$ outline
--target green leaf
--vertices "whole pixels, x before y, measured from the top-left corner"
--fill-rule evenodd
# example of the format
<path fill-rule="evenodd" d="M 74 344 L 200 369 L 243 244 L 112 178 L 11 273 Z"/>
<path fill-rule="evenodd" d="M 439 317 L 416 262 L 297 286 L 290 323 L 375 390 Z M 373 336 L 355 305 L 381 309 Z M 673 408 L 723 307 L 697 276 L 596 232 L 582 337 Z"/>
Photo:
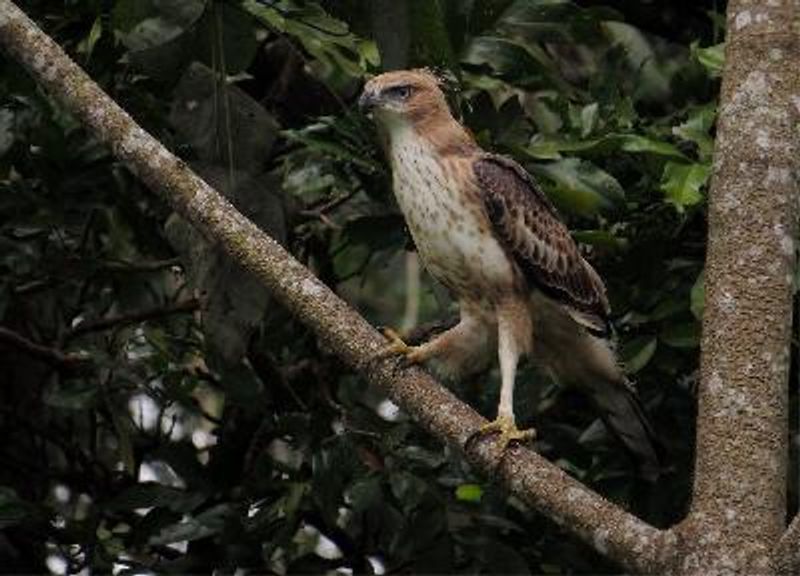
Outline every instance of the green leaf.
<path fill-rule="evenodd" d="M 314 58 L 323 66 L 315 67 L 315 71 L 327 85 L 345 85 L 351 78 L 363 76 L 367 63 L 365 59 L 373 52 L 361 50 L 359 41 L 350 31 L 346 23 L 331 16 L 317 3 L 275 2 L 276 6 L 254 0 L 244 0 L 240 6 L 269 28 L 293 37 Z"/>
<path fill-rule="evenodd" d="M 84 410 L 92 406 L 95 402 L 97 396 L 98 390 L 97 384 L 90 381 L 80 381 L 55 384 L 47 388 L 44 394 L 43 401 L 49 406 L 56 408 L 72 410 Z"/>
<path fill-rule="evenodd" d="M 544 57 L 528 47 L 509 38 L 488 36 L 482 36 L 473 39 L 468 45 L 462 58 L 464 64 L 476 66 L 487 66 L 503 77 L 521 84 L 540 83 L 551 75 L 551 71 L 542 61 Z"/>
<path fill-rule="evenodd" d="M 661 299 L 648 315 L 651 322 L 665 320 L 685 312 L 687 308 L 687 303 L 683 295 L 670 291 Z"/>
<path fill-rule="evenodd" d="M 686 156 L 673 144 L 636 134 L 612 133 L 599 138 L 589 139 L 576 139 L 569 137 L 547 137 L 537 134 L 531 141 L 525 152 L 534 157 L 543 159 L 560 158 L 560 153 L 578 153 L 607 154 L 617 150 L 630 153 L 641 154 L 649 154 L 677 160 L 687 160 Z"/>
<path fill-rule="evenodd" d="M 700 324 L 695 321 L 690 322 L 678 322 L 667 325 L 660 333 L 659 337 L 661 341 L 670 346 L 676 348 L 698 348 L 700 340 Z"/>
<path fill-rule="evenodd" d="M 223 503 L 206 510 L 197 516 L 188 518 L 184 521 L 163 528 L 156 534 L 150 537 L 148 541 L 151 545 L 164 545 L 178 542 L 191 541 L 207 537 L 219 533 L 223 530 L 226 520 L 232 512 L 230 504 Z"/>
<path fill-rule="evenodd" d="M 634 374 L 642 370 L 651 360 L 657 348 L 657 338 L 653 336 L 640 336 L 629 341 L 623 346 L 621 354 L 626 373 L 630 374 Z"/>
<path fill-rule="evenodd" d="M 110 510 L 121 511 L 126 511 L 144 508 L 165 507 L 172 511 L 184 513 L 192 511 L 205 501 L 207 495 L 201 492 L 190 492 L 152 482 L 147 482 L 131 486 L 115 496 L 107 505 Z"/>
<path fill-rule="evenodd" d="M 125 0 L 124 6 L 114 11 L 115 21 L 119 29 L 124 30 L 130 26 L 129 31 L 121 35 L 121 40 L 126 47 L 133 51 L 139 51 L 163 45 L 175 39 L 189 29 L 203 14 L 205 7 L 205 0 L 175 0 L 171 2 L 153 2 L 153 9 L 146 10 L 132 6 L 140 0 Z M 142 16 L 146 16 L 134 24 L 132 21 Z"/>
<path fill-rule="evenodd" d="M 701 271 L 691 289 L 690 296 L 690 308 L 693 315 L 699 320 L 701 320 L 704 312 L 704 300 L 705 296 L 704 281 L 704 271 Z"/>
<path fill-rule="evenodd" d="M 468 29 L 471 35 L 476 36 L 492 28 L 496 25 L 499 18 L 514 0 L 474 0 L 470 3 L 465 2 L 462 4 L 470 4 L 468 18 L 469 20 Z"/>
<path fill-rule="evenodd" d="M 633 73 L 632 97 L 637 101 L 662 101 L 670 97 L 672 91 L 670 85 L 672 75 L 659 54 L 660 50 L 652 37 L 641 30 L 625 22 L 608 22 L 603 25 L 611 42 L 621 53 L 623 67 L 617 68 L 615 81 L 621 83 L 621 75 Z"/>
<path fill-rule="evenodd" d="M 383 499 L 380 482 L 377 478 L 364 478 L 354 483 L 347 491 L 347 500 L 351 502 L 354 511 L 359 512 L 363 512 L 371 508 L 379 506 Z"/>
<path fill-rule="evenodd" d="M 77 51 L 86 55 L 86 60 L 89 60 L 93 52 L 95 46 L 101 37 L 103 30 L 101 17 L 98 16 L 95 20 L 89 33 L 80 43 L 77 48 Z"/>
<path fill-rule="evenodd" d="M 389 480 L 392 493 L 397 500 L 402 503 L 403 509 L 410 511 L 420 506 L 426 498 L 427 486 L 423 480 L 411 473 L 400 471 L 391 474 Z"/>
<path fill-rule="evenodd" d="M 259 46 L 256 36 L 256 21 L 251 15 L 237 7 L 218 2 L 214 2 L 212 8 L 198 23 L 195 35 L 196 56 L 221 72 L 224 63 L 224 72 L 228 75 L 238 74 L 246 70 L 252 61 Z M 213 39 L 215 46 L 211 49 L 209 39 Z M 217 56 L 217 62 L 213 61 Z"/>
<path fill-rule="evenodd" d="M 604 230 L 579 230 L 572 233 L 573 238 L 579 243 L 599 247 L 605 250 L 623 250 L 629 247 L 629 239 L 617 236 L 611 232 Z"/>
<path fill-rule="evenodd" d="M 13 489 L 5 486 L 0 486 L 0 529 L 2 529 L 19 524 L 29 517 L 32 511 L 31 505 L 19 497 Z"/>
<path fill-rule="evenodd" d="M 611 136 L 616 139 L 621 150 L 634 153 L 646 153 L 678 159 L 685 159 L 685 155 L 679 151 L 674 145 L 667 142 L 655 140 L 644 136 L 631 134 Z"/>
<path fill-rule="evenodd" d="M 111 420 L 117 440 L 117 456 L 124 467 L 125 472 L 132 477 L 136 475 L 136 460 L 134 452 L 134 443 L 133 436 L 135 435 L 134 426 L 127 412 L 127 405 L 123 409 L 124 404 L 119 399 L 106 397 L 106 405 L 111 416 Z"/>
<path fill-rule="evenodd" d="M 546 164 L 533 165 L 530 169 L 537 174 L 545 177 L 553 183 L 551 190 L 553 199 L 558 205 L 571 212 L 587 216 L 594 215 L 601 211 L 609 210 L 624 199 L 624 190 L 615 178 L 592 163 L 574 158 L 569 158 Z"/>
<path fill-rule="evenodd" d="M 622 19 L 622 16 L 605 7 L 595 7 L 587 9 L 579 8 L 575 3 L 561 0 L 547 1 L 515 0 L 504 12 L 498 22 L 497 29 L 506 34 L 522 37 L 529 42 L 575 43 L 590 44 L 603 40 L 605 32 L 603 26 L 607 20 Z"/>
<path fill-rule="evenodd" d="M 595 102 L 583 107 L 580 112 L 581 130 L 581 136 L 584 138 L 593 132 L 597 124 L 599 110 L 599 106 L 597 102 Z"/>
<path fill-rule="evenodd" d="M 358 153 L 358 152 L 349 148 L 342 143 L 327 139 L 320 131 L 320 127 L 310 126 L 303 130 L 285 130 L 281 132 L 286 138 L 303 144 L 311 149 L 333 157 L 346 162 L 350 162 L 362 168 L 370 173 L 378 172 L 381 168 L 380 164 L 370 158 Z"/>
<path fill-rule="evenodd" d="M 236 364 L 245 352 L 250 335 L 269 307 L 269 297 L 267 291 L 254 277 L 228 258 L 220 248 L 209 241 L 187 222 L 174 214 L 166 221 L 165 230 L 168 240 L 182 257 L 189 283 L 192 287 L 205 295 L 203 322 L 203 329 L 206 335 L 206 345 L 228 363 Z M 275 189 L 274 177 L 261 174 L 257 177 L 240 171 L 227 169 L 209 162 L 192 166 L 198 174 L 233 203 L 244 215 L 279 242 L 285 238 L 286 226 L 282 204 Z M 242 155 L 255 159 L 257 150 L 267 151 L 259 144 L 241 146 Z M 244 370 L 245 365 L 240 365 L 245 373 L 243 387 L 253 389 L 251 375 Z M 251 129 L 240 129 L 237 137 L 244 137 Z M 239 397 L 232 395 L 229 399 L 239 402 Z M 254 116 L 252 125 L 260 125 Z M 245 119 L 238 116 L 237 125 Z M 251 405 L 251 399 L 246 401 L 246 405 Z M 211 145 L 204 150 L 211 152 Z"/>
<path fill-rule="evenodd" d="M 411 38 L 411 54 L 415 55 L 419 64 L 433 65 L 453 69 L 457 67 L 457 61 L 454 54 L 442 8 L 442 3 L 438 0 L 430 0 L 423 2 L 415 2 L 413 8 L 408 9 Z"/>
<path fill-rule="evenodd" d="M 672 129 L 673 134 L 685 141 L 691 142 L 697 145 L 700 158 L 705 161 L 710 160 L 713 152 L 714 141 L 709 132 L 713 126 L 716 118 L 716 105 L 713 103 L 697 107 L 692 110 L 685 121 Z"/>
<path fill-rule="evenodd" d="M 456 498 L 461 501 L 472 502 L 476 503 L 481 501 L 483 491 L 480 485 L 476 484 L 460 484 L 456 490 Z"/>
<path fill-rule="evenodd" d="M 4 107 L 3 109 L 0 109 L 0 157 L 4 156 L 12 146 L 15 140 L 15 115 L 13 111 Z"/>
<path fill-rule="evenodd" d="M 562 153 L 578 153 L 586 151 L 593 151 L 602 143 L 606 141 L 602 138 L 586 139 L 573 139 L 568 137 L 556 136 L 545 136 L 541 134 L 537 134 L 531 140 L 530 144 L 522 150 L 532 158 L 546 160 L 554 160 L 562 158 Z"/>
<path fill-rule="evenodd" d="M 112 13 L 111 22 L 114 29 L 123 33 L 129 33 L 139 22 L 152 15 L 154 11 L 153 0 L 116 0 Z"/>
<path fill-rule="evenodd" d="M 725 60 L 725 43 L 721 43 L 707 48 L 700 48 L 697 42 L 693 42 L 690 48 L 692 55 L 707 71 L 711 77 L 721 77 L 723 71 Z"/>
<path fill-rule="evenodd" d="M 661 183 L 661 189 L 665 194 L 668 202 L 672 203 L 680 213 L 687 207 L 695 205 L 702 201 L 701 189 L 706 183 L 710 174 L 710 169 L 708 165 L 695 163 L 687 164 L 668 162 L 664 168 Z"/>
<path fill-rule="evenodd" d="M 280 127 L 274 117 L 257 101 L 236 86 L 222 82 L 215 71 L 199 62 L 193 62 L 184 71 L 174 91 L 169 120 L 183 143 L 191 147 L 198 160 L 205 164 L 226 166 L 225 178 L 216 177 L 217 182 L 210 182 L 213 186 L 235 202 L 247 193 L 240 189 L 248 187 L 260 189 L 251 193 L 260 199 L 268 191 L 262 178 L 244 183 L 243 173 L 228 173 L 233 169 L 260 175 L 263 169 L 262 160 L 269 157 Z M 221 190 L 217 186 L 222 182 L 227 189 Z M 208 169 L 208 173 L 217 173 L 212 169 Z M 267 230 L 275 237 L 275 231 Z M 245 29 L 240 32 L 247 36 Z"/>

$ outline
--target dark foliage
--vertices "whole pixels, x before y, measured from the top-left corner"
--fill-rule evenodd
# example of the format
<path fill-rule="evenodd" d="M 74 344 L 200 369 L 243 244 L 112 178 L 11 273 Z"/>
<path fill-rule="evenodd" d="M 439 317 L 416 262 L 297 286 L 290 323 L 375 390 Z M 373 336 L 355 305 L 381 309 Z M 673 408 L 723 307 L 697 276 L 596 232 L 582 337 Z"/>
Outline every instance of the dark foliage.
<path fill-rule="evenodd" d="M 0 60 L 0 435 L 0 565 L 4 572 L 232 573 L 239 568 L 254 573 L 613 573 L 614 567 L 469 469 L 460 456 L 434 442 L 328 353 L 251 279 L 177 217 L 9 61 Z M 682 516 L 689 496 L 705 230 L 705 204 L 721 58 L 721 5 L 665 2 L 556 2 L 492 0 L 416 2 L 263 0 L 30 0 L 20 5 L 137 119 L 377 325 L 427 324 L 455 313 L 445 293 L 424 276 L 417 288 L 402 221 L 391 197 L 388 172 L 372 129 L 353 104 L 364 77 L 385 67 L 431 65 L 450 75 L 453 105 L 484 147 L 513 156 L 537 176 L 608 284 L 622 356 L 664 441 L 672 469 L 658 486 L 644 486 L 586 398 L 528 367 L 520 377 L 519 422 L 535 422 L 541 438 L 537 449 L 576 477 L 660 526 Z M 490 417 L 497 398 L 495 373 L 453 386 L 461 397 Z"/>

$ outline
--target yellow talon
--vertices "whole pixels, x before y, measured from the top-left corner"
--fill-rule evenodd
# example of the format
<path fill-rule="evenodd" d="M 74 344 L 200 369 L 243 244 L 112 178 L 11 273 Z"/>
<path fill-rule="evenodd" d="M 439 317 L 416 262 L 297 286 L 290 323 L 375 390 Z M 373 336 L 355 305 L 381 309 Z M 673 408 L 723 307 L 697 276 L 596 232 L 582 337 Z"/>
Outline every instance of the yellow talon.
<path fill-rule="evenodd" d="M 382 331 L 383 334 L 390 342 L 381 352 L 387 356 L 394 355 L 407 354 L 410 350 L 412 348 L 405 343 L 399 333 L 390 328 L 384 328 Z"/>
<path fill-rule="evenodd" d="M 482 436 L 494 434 L 499 434 L 499 441 L 502 451 L 506 450 L 510 443 L 521 443 L 532 442 L 536 437 L 536 429 L 518 430 L 513 416 L 505 415 L 499 415 L 495 420 L 484 425 L 468 439 L 467 444 L 469 444 Z"/>
<path fill-rule="evenodd" d="M 410 346 L 404 342 L 401 336 L 394 330 L 390 328 L 384 328 L 382 332 L 389 342 L 378 354 L 378 358 L 384 358 L 401 355 L 408 364 L 420 363 L 423 359 L 421 352 L 422 346 Z"/>

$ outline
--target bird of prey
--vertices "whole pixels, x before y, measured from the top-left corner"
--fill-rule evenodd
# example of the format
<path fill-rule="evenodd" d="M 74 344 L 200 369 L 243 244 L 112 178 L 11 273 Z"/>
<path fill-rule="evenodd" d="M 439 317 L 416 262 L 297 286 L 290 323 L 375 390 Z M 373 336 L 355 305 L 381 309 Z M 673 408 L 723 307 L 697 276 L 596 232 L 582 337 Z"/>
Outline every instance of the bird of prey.
<path fill-rule="evenodd" d="M 634 390 L 616 359 L 610 339 L 609 307 L 603 280 L 582 256 L 557 212 L 533 178 L 512 159 L 484 151 L 452 115 L 436 76 L 426 69 L 386 72 L 368 81 L 358 102 L 361 108 L 372 115 L 385 142 L 392 173 L 394 193 L 422 261 L 429 273 L 449 290 L 460 306 L 459 323 L 420 346 L 407 346 L 394 331 L 387 331 L 390 352 L 404 355 L 409 362 L 418 363 L 435 358 L 455 373 L 469 372 L 496 342 L 501 376 L 501 390 L 496 419 L 481 430 L 482 434 L 499 433 L 504 450 L 509 442 L 533 439 L 534 430 L 518 430 L 513 409 L 515 377 L 520 357 L 529 356 L 561 380 L 582 386 L 598 403 L 609 427 L 632 453 L 644 476 L 652 476 L 658 467 L 653 434 Z"/>

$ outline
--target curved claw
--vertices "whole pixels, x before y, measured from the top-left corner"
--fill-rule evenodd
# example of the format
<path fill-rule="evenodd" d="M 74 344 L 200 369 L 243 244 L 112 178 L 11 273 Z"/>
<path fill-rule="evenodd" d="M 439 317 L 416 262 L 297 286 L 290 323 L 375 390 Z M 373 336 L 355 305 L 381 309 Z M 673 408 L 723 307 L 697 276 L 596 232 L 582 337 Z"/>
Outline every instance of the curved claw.
<path fill-rule="evenodd" d="M 505 415 L 499 415 L 495 420 L 484 425 L 467 439 L 465 446 L 468 449 L 470 445 L 482 437 L 494 434 L 499 434 L 499 442 L 501 446 L 501 450 L 505 452 L 511 443 L 525 443 L 532 442 L 536 437 L 536 431 L 532 428 L 520 431 L 517 427 L 513 416 Z"/>
<path fill-rule="evenodd" d="M 384 328 L 382 332 L 389 342 L 383 349 L 378 352 L 377 359 L 383 359 L 392 356 L 404 356 L 404 361 L 408 364 L 414 364 L 422 362 L 424 360 L 421 346 L 410 346 L 404 342 L 401 336 L 394 330 L 390 328 Z"/>

